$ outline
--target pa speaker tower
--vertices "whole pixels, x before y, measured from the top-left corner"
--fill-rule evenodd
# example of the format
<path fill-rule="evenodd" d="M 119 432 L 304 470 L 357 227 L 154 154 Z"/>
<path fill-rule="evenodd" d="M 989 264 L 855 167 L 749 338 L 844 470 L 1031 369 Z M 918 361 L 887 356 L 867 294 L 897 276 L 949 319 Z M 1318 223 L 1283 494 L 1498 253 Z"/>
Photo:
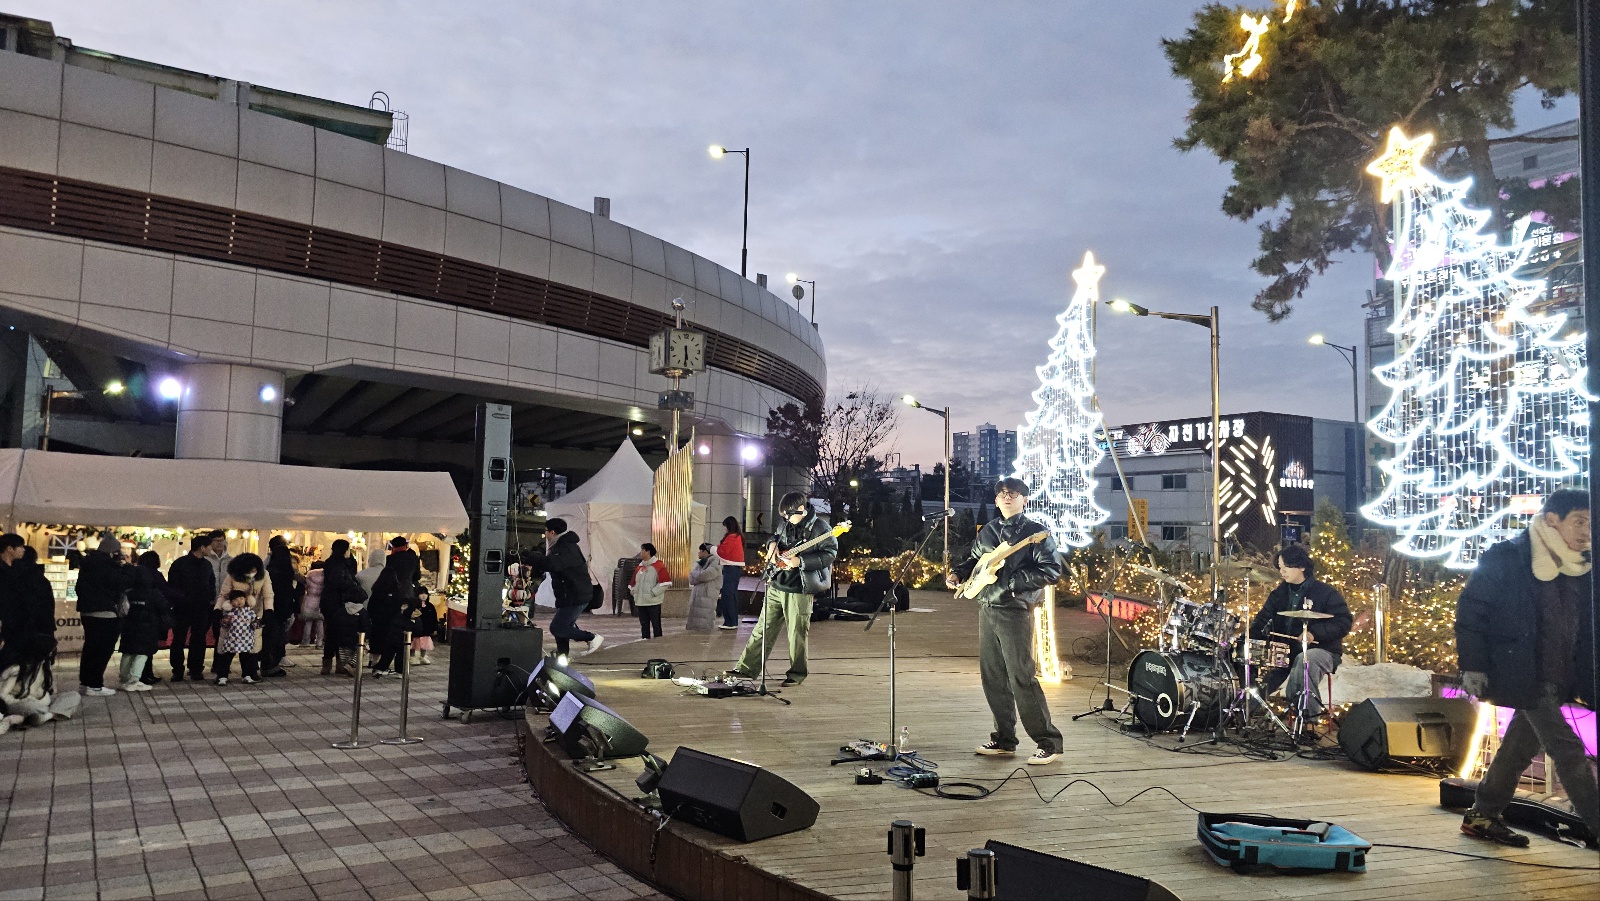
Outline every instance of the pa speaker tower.
<path fill-rule="evenodd" d="M 467 628 L 452 630 L 450 670 L 446 714 L 451 706 L 463 709 L 500 708 L 520 705 L 530 673 L 542 657 L 542 631 L 532 627 L 502 628 L 502 592 L 505 576 L 505 541 L 511 471 L 511 411 L 509 405 L 484 403 L 477 407 L 476 464 L 469 505 L 471 552 L 467 620 Z"/>

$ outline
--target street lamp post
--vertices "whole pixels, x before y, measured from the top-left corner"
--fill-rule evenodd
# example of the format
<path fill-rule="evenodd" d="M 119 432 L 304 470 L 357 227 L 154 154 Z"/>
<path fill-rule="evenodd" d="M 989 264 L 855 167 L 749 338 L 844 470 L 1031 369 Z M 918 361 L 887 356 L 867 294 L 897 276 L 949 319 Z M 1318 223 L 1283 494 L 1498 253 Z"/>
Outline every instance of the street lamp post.
<path fill-rule="evenodd" d="M 1352 374 L 1352 409 L 1358 447 L 1365 445 L 1361 434 L 1363 420 L 1359 399 L 1359 351 L 1357 347 L 1340 345 L 1326 341 L 1322 334 L 1314 334 L 1307 341 L 1313 345 L 1330 347 L 1340 352 L 1351 366 Z M 1358 471 L 1358 488 L 1362 503 L 1366 500 L 1365 484 L 1366 466 L 1365 454 L 1361 454 L 1360 465 Z"/>
<path fill-rule="evenodd" d="M 950 425 L 950 410 L 948 406 L 941 409 L 926 406 L 917 401 L 912 395 L 908 394 L 902 397 L 904 403 L 915 408 L 924 410 L 942 418 L 944 427 L 944 510 L 949 511 L 950 505 L 951 430 Z M 950 516 L 946 514 L 943 518 L 943 550 L 942 561 L 945 572 L 949 571 L 950 561 L 949 538 Z"/>
<path fill-rule="evenodd" d="M 729 153 L 743 154 L 745 159 L 743 219 L 743 227 L 741 253 L 741 277 L 747 277 L 748 233 L 749 180 L 750 168 L 750 148 L 735 150 L 716 145 L 712 145 L 709 149 L 710 155 L 714 158 L 719 159 Z"/>
<path fill-rule="evenodd" d="M 1222 546 L 1220 488 L 1221 475 L 1219 358 L 1220 354 L 1220 320 L 1218 307 L 1212 306 L 1208 315 L 1173 313 L 1153 311 L 1125 300 L 1117 299 L 1107 303 L 1115 310 L 1141 316 L 1149 316 L 1191 323 L 1208 328 L 1210 333 L 1211 418 L 1212 468 L 1212 536 L 1211 595 L 1212 603 L 1220 603 L 1220 590 L 1218 567 L 1222 561 Z"/>
<path fill-rule="evenodd" d="M 798 283 L 803 283 L 809 285 L 811 290 L 810 322 L 814 327 L 816 323 L 815 312 L 815 293 L 816 295 L 815 281 L 813 280 L 799 278 L 797 274 L 790 272 L 786 277 L 788 282 L 798 286 Z"/>

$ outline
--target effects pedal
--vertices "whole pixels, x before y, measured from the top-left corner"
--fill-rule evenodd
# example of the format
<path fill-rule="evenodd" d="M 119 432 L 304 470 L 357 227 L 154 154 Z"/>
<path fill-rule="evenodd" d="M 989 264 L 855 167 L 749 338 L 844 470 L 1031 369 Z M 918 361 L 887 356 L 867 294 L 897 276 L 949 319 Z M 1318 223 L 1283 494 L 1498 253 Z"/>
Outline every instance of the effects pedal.
<path fill-rule="evenodd" d="M 875 772 L 870 767 L 861 767 L 855 773 L 855 784 L 860 785 L 881 785 L 884 781 L 883 777 Z"/>
<path fill-rule="evenodd" d="M 904 777 L 903 782 L 905 786 L 912 789 L 937 787 L 939 783 L 939 777 L 937 773 L 929 772 L 914 772 Z"/>

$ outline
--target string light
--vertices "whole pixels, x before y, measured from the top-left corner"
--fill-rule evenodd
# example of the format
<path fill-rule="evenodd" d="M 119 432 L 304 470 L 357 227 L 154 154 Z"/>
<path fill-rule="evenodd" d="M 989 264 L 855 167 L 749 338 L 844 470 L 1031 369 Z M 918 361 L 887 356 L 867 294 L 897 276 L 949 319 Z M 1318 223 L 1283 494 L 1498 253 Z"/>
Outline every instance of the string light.
<path fill-rule="evenodd" d="M 1381 496 L 1361 509 L 1368 518 L 1399 533 L 1394 549 L 1410 556 L 1440 558 L 1449 569 L 1471 569 L 1484 548 L 1515 533 L 1528 502 L 1585 476 L 1589 457 L 1587 371 L 1582 330 L 1569 327 L 1565 313 L 1533 306 L 1545 294 L 1546 282 L 1517 277 L 1535 243 L 1527 240 L 1528 218 L 1516 222 L 1508 245 L 1487 231 L 1491 213 L 1464 205 L 1472 181 L 1445 182 L 1420 162 L 1432 136 L 1410 139 L 1395 127 L 1384 154 L 1366 169 L 1382 179 L 1382 193 L 1395 199 L 1394 254 L 1386 278 L 1394 284 L 1397 310 L 1389 331 L 1396 336 L 1395 360 L 1374 368 L 1375 377 L 1393 390 L 1390 400 L 1367 428 L 1396 447 L 1392 456 L 1378 464 L 1387 475 Z"/>
<path fill-rule="evenodd" d="M 1224 74 L 1222 79 L 1224 83 L 1231 82 L 1236 75 L 1246 78 L 1253 76 L 1259 69 L 1264 60 L 1260 52 L 1261 41 L 1270 28 L 1272 23 L 1268 14 L 1264 13 L 1258 17 L 1242 12 L 1238 24 L 1247 37 L 1238 52 L 1224 55 L 1223 62 Z M 1293 18 L 1298 6 L 1298 0 L 1287 0 L 1280 24 L 1287 25 Z"/>
<path fill-rule="evenodd" d="M 1099 299 L 1098 282 L 1107 269 L 1096 263 L 1091 251 L 1085 253 L 1081 267 L 1072 273 L 1077 288 L 1067 308 L 1057 318 L 1059 329 L 1049 343 L 1051 352 L 1045 365 L 1035 369 L 1041 384 L 1031 395 L 1038 407 L 1026 416 L 1026 423 L 1019 431 L 1015 475 L 1029 486 L 1028 513 L 1050 531 L 1060 546 L 1082 547 L 1093 541 L 1093 528 L 1110 516 L 1094 499 L 1094 469 L 1106 453 L 1096 436 L 1104 429 L 1099 412 L 1092 408 L 1094 392 L 1092 365 L 1095 354 L 1091 314 Z"/>

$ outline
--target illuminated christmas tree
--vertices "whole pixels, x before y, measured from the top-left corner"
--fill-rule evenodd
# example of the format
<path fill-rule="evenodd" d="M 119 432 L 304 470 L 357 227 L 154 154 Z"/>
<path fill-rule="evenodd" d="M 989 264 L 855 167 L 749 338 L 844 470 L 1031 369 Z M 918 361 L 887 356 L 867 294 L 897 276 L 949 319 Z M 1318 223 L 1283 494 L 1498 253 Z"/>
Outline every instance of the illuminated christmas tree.
<path fill-rule="evenodd" d="M 1015 475 L 1029 486 L 1028 514 L 1049 528 L 1059 545 L 1081 547 L 1092 543 L 1092 528 L 1107 519 L 1108 513 L 1094 501 L 1094 469 L 1105 453 L 1095 436 L 1102 428 L 1101 416 L 1094 407 L 1092 310 L 1098 299 L 1098 282 L 1106 268 L 1097 264 L 1091 253 L 1086 253 L 1081 267 L 1072 273 L 1077 286 L 1069 306 L 1057 318 L 1059 329 L 1050 342 L 1051 352 L 1046 364 L 1036 369 L 1041 384 L 1032 396 L 1037 405 L 1020 431 Z"/>
<path fill-rule="evenodd" d="M 1373 369 L 1393 396 L 1367 427 L 1396 446 L 1393 456 L 1379 464 L 1387 475 L 1382 494 L 1362 510 L 1371 520 L 1398 530 L 1397 550 L 1412 556 L 1440 558 L 1447 567 L 1470 570 L 1484 548 L 1515 533 L 1518 516 L 1536 511 L 1543 496 L 1560 487 L 1583 483 L 1588 463 L 1588 401 L 1583 331 L 1562 312 L 1539 308 L 1546 283 L 1516 276 L 1533 246 L 1525 237 L 1530 222 L 1519 220 L 1506 243 L 1486 230 L 1491 214 L 1464 205 L 1471 181 L 1446 182 L 1421 164 L 1432 137 L 1407 138 L 1395 128 L 1386 151 L 1367 171 L 1382 178 L 1382 200 L 1394 203 L 1394 259 L 1385 277 L 1395 285 L 1395 359 Z"/>

